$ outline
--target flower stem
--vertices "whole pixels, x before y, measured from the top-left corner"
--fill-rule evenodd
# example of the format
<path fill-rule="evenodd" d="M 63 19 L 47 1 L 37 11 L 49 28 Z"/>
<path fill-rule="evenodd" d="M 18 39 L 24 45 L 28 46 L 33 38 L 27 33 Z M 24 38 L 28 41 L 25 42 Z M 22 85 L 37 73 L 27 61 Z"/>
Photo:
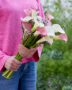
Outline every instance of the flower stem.
<path fill-rule="evenodd" d="M 14 72 L 9 70 L 5 70 L 2 75 L 3 76 L 8 79 L 12 79 L 11 78 Z M 22 60 L 22 56 L 18 53 L 20 52 L 18 52 L 15 58 L 20 61 Z"/>

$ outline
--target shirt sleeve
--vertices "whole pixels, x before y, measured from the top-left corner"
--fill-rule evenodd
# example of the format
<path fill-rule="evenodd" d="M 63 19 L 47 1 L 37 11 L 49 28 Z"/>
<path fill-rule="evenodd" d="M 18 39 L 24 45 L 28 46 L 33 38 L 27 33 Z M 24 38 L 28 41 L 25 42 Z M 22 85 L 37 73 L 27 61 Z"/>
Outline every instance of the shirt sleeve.
<path fill-rule="evenodd" d="M 3 70 L 4 66 L 4 65 L 6 61 L 10 56 L 6 55 L 5 53 L 0 50 L 0 72 Z"/>
<path fill-rule="evenodd" d="M 0 49 L 0 73 L 3 70 L 5 62 L 8 59 L 9 56 L 7 55 Z M 0 8 L 0 17 L 2 16 L 2 9 Z M 0 18 L 1 19 L 1 18 Z"/>
<path fill-rule="evenodd" d="M 32 58 L 32 60 L 36 62 L 40 60 L 41 52 L 42 52 L 43 44 L 39 47 L 38 47 L 37 51 L 35 53 Z M 44 19 L 45 19 L 43 7 L 40 1 L 41 0 L 37 0 L 38 4 L 39 15 Z"/>

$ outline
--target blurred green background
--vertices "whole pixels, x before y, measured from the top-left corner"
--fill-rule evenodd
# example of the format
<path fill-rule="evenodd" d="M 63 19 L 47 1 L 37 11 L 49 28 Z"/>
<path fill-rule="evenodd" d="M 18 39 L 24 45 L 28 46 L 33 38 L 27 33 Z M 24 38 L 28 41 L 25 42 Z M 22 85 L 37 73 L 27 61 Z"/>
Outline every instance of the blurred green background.
<path fill-rule="evenodd" d="M 64 41 L 60 40 L 54 41 L 53 45 L 49 46 L 46 44 L 45 44 L 43 49 L 41 58 L 37 65 L 37 74 L 38 72 L 37 79 L 37 90 L 72 90 L 72 0 L 44 0 L 43 5 L 45 14 L 47 12 L 54 16 L 55 18 L 56 19 L 52 20 L 52 23 L 55 24 L 57 23 L 61 25 L 64 29 L 68 37 L 68 41 L 66 44 Z"/>

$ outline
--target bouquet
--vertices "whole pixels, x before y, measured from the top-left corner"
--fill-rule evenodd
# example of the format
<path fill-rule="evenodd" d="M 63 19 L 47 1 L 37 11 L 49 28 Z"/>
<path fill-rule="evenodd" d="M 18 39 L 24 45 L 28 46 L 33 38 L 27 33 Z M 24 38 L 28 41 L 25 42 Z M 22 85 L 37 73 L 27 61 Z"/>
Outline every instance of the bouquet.
<path fill-rule="evenodd" d="M 66 41 L 67 41 L 67 37 L 64 31 L 60 26 L 61 25 L 55 24 L 52 25 L 51 23 L 51 19 L 53 19 L 55 18 L 47 13 L 46 15 L 46 19 L 44 21 L 40 15 L 39 17 L 39 12 L 35 10 L 31 9 L 28 10 L 26 10 L 23 12 L 27 15 L 23 18 L 21 18 L 21 25 L 23 34 L 22 43 L 25 47 L 30 49 L 36 47 L 40 46 L 41 44 L 48 43 L 50 46 L 52 44 L 54 40 L 57 40 L 62 39 Z M 2 75 L 3 76 L 6 78 L 10 79 L 12 77 L 13 73 L 13 71 L 7 70 L 5 70 Z M 18 53 L 20 52 L 18 52 L 15 58 L 20 61 L 21 61 L 23 57 Z"/>

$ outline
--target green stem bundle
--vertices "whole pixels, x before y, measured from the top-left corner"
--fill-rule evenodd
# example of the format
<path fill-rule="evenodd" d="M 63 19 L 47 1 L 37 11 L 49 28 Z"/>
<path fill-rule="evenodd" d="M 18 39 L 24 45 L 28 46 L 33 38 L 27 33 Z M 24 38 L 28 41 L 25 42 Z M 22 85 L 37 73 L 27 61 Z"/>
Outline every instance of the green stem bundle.
<path fill-rule="evenodd" d="M 23 42 L 22 40 L 22 44 L 26 47 L 30 49 L 31 48 L 37 47 L 36 46 L 36 41 L 37 41 L 39 37 L 37 36 L 32 35 L 34 34 L 30 34 L 26 40 Z M 9 70 L 5 70 L 2 75 L 3 76 L 8 79 L 12 79 L 11 78 L 14 72 Z M 22 56 L 18 53 L 20 52 L 18 52 L 15 58 L 20 61 L 22 60 Z"/>

